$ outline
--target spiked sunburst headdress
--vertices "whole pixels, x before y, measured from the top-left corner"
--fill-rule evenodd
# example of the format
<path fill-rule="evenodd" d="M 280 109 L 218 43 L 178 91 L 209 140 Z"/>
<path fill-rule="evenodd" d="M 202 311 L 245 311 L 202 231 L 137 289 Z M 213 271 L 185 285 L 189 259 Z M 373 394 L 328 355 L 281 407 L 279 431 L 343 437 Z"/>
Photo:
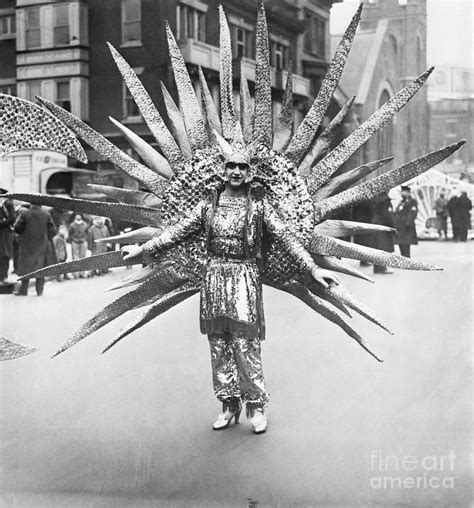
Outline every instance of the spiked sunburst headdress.
<path fill-rule="evenodd" d="M 344 236 L 385 231 L 386 227 L 329 219 L 335 212 L 370 198 L 416 176 L 445 159 L 464 143 L 458 142 L 435 151 L 362 183 L 357 182 L 391 159 L 370 162 L 333 178 L 334 173 L 364 143 L 390 120 L 417 93 L 431 72 L 431 68 L 402 89 L 337 146 L 333 146 L 334 130 L 340 125 L 352 102 L 348 102 L 317 138 L 316 133 L 324 117 L 346 62 L 360 17 L 362 5 L 356 12 L 337 49 L 316 98 L 301 124 L 293 133 L 292 75 L 289 70 L 282 107 L 273 129 L 268 37 L 264 6 L 259 1 L 256 34 L 255 98 L 253 107 L 245 74 L 240 72 L 240 116 L 235 112 L 233 92 L 231 38 L 223 8 L 219 7 L 220 31 L 220 111 L 216 108 L 203 73 L 200 69 L 201 101 L 196 97 L 185 63 L 170 28 L 166 26 L 170 56 L 180 102 L 179 109 L 162 84 L 169 128 L 133 70 L 113 47 L 109 45 L 113 58 L 160 149 L 156 151 L 141 138 L 115 120 L 111 119 L 139 154 L 144 163 L 137 162 L 75 116 L 43 98 L 37 98 L 44 109 L 27 101 L 5 95 L 0 96 L 0 150 L 4 153 L 25 149 L 45 149 L 61 152 L 85 162 L 87 158 L 82 147 L 71 130 L 104 157 L 149 190 L 145 192 L 96 185 L 92 186 L 118 202 L 108 203 L 35 194 L 8 194 L 15 199 L 127 220 L 145 225 L 142 229 L 105 240 L 125 243 L 144 242 L 190 210 L 203 196 L 203 183 L 217 172 L 222 163 L 223 143 L 231 147 L 234 140 L 240 140 L 251 148 L 252 166 L 267 181 L 267 195 L 290 230 L 310 252 L 319 266 L 364 279 L 365 275 L 340 258 L 349 258 L 402 269 L 433 270 L 438 268 L 426 263 L 340 240 Z M 124 329 L 106 349 L 159 315 L 199 291 L 205 258 L 204 239 L 193 237 L 166 252 L 158 265 L 140 269 L 116 287 L 136 286 L 95 315 L 69 338 L 56 354 L 67 349 L 125 312 L 145 306 L 145 310 Z M 341 317 L 351 308 L 388 331 L 388 327 L 342 285 L 325 289 L 299 272 L 281 244 L 273 243 L 261 278 L 263 283 L 292 294 L 341 328 L 371 354 L 378 359 L 361 338 Z M 119 251 L 100 255 L 44 268 L 27 276 L 32 277 L 125 265 Z"/>

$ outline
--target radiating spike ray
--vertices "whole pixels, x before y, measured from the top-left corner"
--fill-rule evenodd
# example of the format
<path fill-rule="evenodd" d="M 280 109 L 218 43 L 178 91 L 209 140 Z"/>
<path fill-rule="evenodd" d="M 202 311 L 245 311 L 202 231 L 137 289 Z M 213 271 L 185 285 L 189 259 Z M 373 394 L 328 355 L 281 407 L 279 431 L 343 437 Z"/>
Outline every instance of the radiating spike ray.
<path fill-rule="evenodd" d="M 4 337 L 0 337 L 0 361 L 5 361 L 14 359 L 28 355 L 38 350 L 34 347 L 17 343 L 8 339 Z"/>
<path fill-rule="evenodd" d="M 367 276 L 362 272 L 356 268 L 340 259 L 333 256 L 328 256 L 311 253 L 312 256 L 315 262 L 319 267 L 323 268 L 355 277 L 360 278 L 369 282 L 374 283 L 375 281 Z"/>
<path fill-rule="evenodd" d="M 173 171 L 170 165 L 166 159 L 143 139 L 125 126 L 113 118 L 109 116 L 110 121 L 119 128 L 119 129 L 139 155 L 147 166 L 149 168 L 164 178 L 169 179 L 173 176 Z"/>
<path fill-rule="evenodd" d="M 217 133 L 217 131 L 214 131 L 214 135 L 217 142 L 224 156 L 231 155 L 233 150 L 232 145 L 224 138 Z"/>
<path fill-rule="evenodd" d="M 189 142 L 193 150 L 204 148 L 209 145 L 209 139 L 197 98 L 192 85 L 183 57 L 174 37 L 168 23 L 166 23 L 166 30 L 170 57 L 179 97 L 180 105 L 182 109 Z"/>
<path fill-rule="evenodd" d="M 141 207 L 119 203 L 111 203 L 71 198 L 67 198 L 44 194 L 34 194 L 12 193 L 3 196 L 22 201 L 38 205 L 44 205 L 57 208 L 72 210 L 77 212 L 86 213 L 107 217 L 113 217 L 141 224 L 150 224 L 159 225 L 161 222 L 161 215 L 159 210 L 152 208 Z"/>
<path fill-rule="evenodd" d="M 380 362 L 384 361 L 376 355 L 369 347 L 360 335 L 347 324 L 336 312 L 331 309 L 325 301 L 313 294 L 299 282 L 292 281 L 282 286 L 275 286 L 279 289 L 293 295 L 305 303 L 311 308 L 333 323 L 340 327 L 343 330 L 371 355 Z"/>
<path fill-rule="evenodd" d="M 298 171 L 303 177 L 311 171 L 311 167 L 320 160 L 332 149 L 337 130 L 343 122 L 348 112 L 354 101 L 355 97 L 351 97 L 324 130 L 316 139 L 298 167 Z"/>
<path fill-rule="evenodd" d="M 305 279 L 297 280 L 300 282 L 315 296 L 322 299 L 331 304 L 336 308 L 345 314 L 347 317 L 352 318 L 352 316 L 348 309 L 340 299 L 335 297 L 329 292 L 320 284 L 313 280 Z"/>
<path fill-rule="evenodd" d="M 165 294 L 182 283 L 182 282 L 173 272 L 169 272 L 168 277 L 164 276 L 163 272 L 159 272 L 134 289 L 117 299 L 105 307 L 80 327 L 56 352 L 53 356 L 54 357 L 68 349 L 105 325 L 130 310 L 147 304 L 150 300 L 154 301 L 161 295 Z"/>
<path fill-rule="evenodd" d="M 353 243 L 346 242 L 341 240 L 314 233 L 311 240 L 310 251 L 327 256 L 332 256 L 350 258 L 368 262 L 373 264 L 408 270 L 442 270 L 442 268 L 428 263 L 367 247 Z"/>
<path fill-rule="evenodd" d="M 327 181 L 334 172 L 361 146 L 374 134 L 393 118 L 396 113 L 402 109 L 422 86 L 431 73 L 434 68 L 430 68 L 424 73 L 401 90 L 376 111 L 372 116 L 353 132 L 342 141 L 336 148 L 320 161 L 313 169 L 307 180 L 308 191 L 312 194 Z"/>
<path fill-rule="evenodd" d="M 189 160 L 192 156 L 192 149 L 187 134 L 183 116 L 181 112 L 177 106 L 163 83 L 160 80 L 160 84 L 165 105 L 167 114 L 171 124 L 173 134 L 184 156 Z"/>
<path fill-rule="evenodd" d="M 381 192 L 385 192 L 396 186 L 417 176 L 444 160 L 466 143 L 464 141 L 460 141 L 427 154 L 397 168 L 391 170 L 377 177 L 326 199 L 315 206 L 315 217 L 318 222 L 338 210 L 345 207 L 353 205 L 359 202 L 368 200 L 374 197 Z"/>
<path fill-rule="evenodd" d="M 254 124 L 253 137 L 254 141 L 259 142 L 269 147 L 272 147 L 272 109 L 271 86 L 271 81 L 269 57 L 269 46 L 267 25 L 264 7 L 263 0 L 259 0 L 258 5 L 258 9 L 256 31 L 256 57 L 255 80 Z"/>
<path fill-rule="evenodd" d="M 274 133 L 273 146 L 273 150 L 282 151 L 285 149 L 289 142 L 293 133 L 294 114 L 293 107 L 293 85 L 291 63 L 288 69 L 285 92 L 282 103 L 282 107 L 279 115 L 277 119 Z"/>
<path fill-rule="evenodd" d="M 160 114 L 154 105 L 149 95 L 133 70 L 113 46 L 109 43 L 107 43 L 116 64 L 147 125 L 158 144 L 161 150 L 169 162 L 171 166 L 178 165 L 183 162 L 183 156 L 173 137 L 169 131 Z"/>
<path fill-rule="evenodd" d="M 96 240 L 96 243 L 117 243 L 124 244 L 143 243 L 149 240 L 161 232 L 161 228 L 148 227 L 144 227 L 139 229 L 133 230 L 129 232 L 101 239 Z"/>
<path fill-rule="evenodd" d="M 220 30 L 219 34 L 220 48 L 220 65 L 219 69 L 220 79 L 220 99 L 221 103 L 220 107 L 221 111 L 222 130 L 222 134 L 225 139 L 229 140 L 233 139 L 235 127 L 237 122 L 237 118 L 235 110 L 233 95 L 232 60 L 231 38 L 227 20 L 222 5 L 219 5 L 219 20 Z"/>
<path fill-rule="evenodd" d="M 142 313 L 134 320 L 127 325 L 119 334 L 101 353 L 104 353 L 114 346 L 121 340 L 130 334 L 165 312 L 190 297 L 199 292 L 199 288 L 191 284 L 185 284 L 163 296 Z"/>
<path fill-rule="evenodd" d="M 339 300 L 343 304 L 357 312 L 364 317 L 386 331 L 393 336 L 393 331 L 364 304 L 358 301 L 352 293 L 345 287 L 341 284 L 336 285 L 334 284 L 330 284 L 329 288 L 326 289 L 327 293 Z"/>
<path fill-rule="evenodd" d="M 45 277 L 56 276 L 62 274 L 71 273 L 89 270 L 97 270 L 136 264 L 141 264 L 141 262 L 127 262 L 123 261 L 120 251 L 115 251 L 106 253 L 56 264 L 47 266 L 43 268 L 20 277 L 20 280 L 41 277 Z"/>
<path fill-rule="evenodd" d="M 130 275 L 116 283 L 112 286 L 106 289 L 106 291 L 112 291 L 139 284 L 143 282 L 164 268 L 164 267 L 169 266 L 170 262 L 162 262 L 151 266 L 145 266 L 133 271 Z"/>
<path fill-rule="evenodd" d="M 98 184 L 87 184 L 91 189 L 99 193 L 105 194 L 105 195 L 122 203 L 152 208 L 159 208 L 163 201 L 154 194 L 140 191 Z"/>
<path fill-rule="evenodd" d="M 385 226 L 374 224 L 370 224 L 351 221 L 339 220 L 327 220 L 315 226 L 315 231 L 320 234 L 335 237 L 340 237 L 351 236 L 381 232 L 394 232 L 396 229 Z"/>
<path fill-rule="evenodd" d="M 220 134 L 222 134 L 222 126 L 217 109 L 211 94 L 209 88 L 208 84 L 201 67 L 199 65 L 199 76 L 201 88 L 202 99 L 207 119 L 209 125 L 210 131 L 216 130 Z"/>
<path fill-rule="evenodd" d="M 393 160 L 393 157 L 386 158 L 371 162 L 348 171 L 340 175 L 331 178 L 320 188 L 312 195 L 313 201 L 316 203 L 348 188 L 356 182 L 378 169 L 387 163 Z"/>
<path fill-rule="evenodd" d="M 0 157 L 21 150 L 49 150 L 62 153 L 78 160 L 83 163 L 87 163 L 88 159 L 79 141 L 63 123 L 48 111 L 29 101 L 8 95 L 0 94 Z"/>
<path fill-rule="evenodd" d="M 343 71 L 356 31 L 360 19 L 362 8 L 362 2 L 352 19 L 337 48 L 331 63 L 312 106 L 297 130 L 285 153 L 297 166 L 305 154 L 311 143 L 324 117 L 326 111 L 329 106 Z"/>
<path fill-rule="evenodd" d="M 43 98 L 37 97 L 38 100 L 58 118 L 69 127 L 101 155 L 114 164 L 120 169 L 146 187 L 151 191 L 159 195 L 162 191 L 166 180 L 135 160 L 119 149 L 104 137 L 73 115 L 62 108 Z"/>
<path fill-rule="evenodd" d="M 240 122 L 245 142 L 248 144 L 253 140 L 253 132 L 254 114 L 252 101 L 249 89 L 243 61 L 241 59 L 240 66 Z"/>

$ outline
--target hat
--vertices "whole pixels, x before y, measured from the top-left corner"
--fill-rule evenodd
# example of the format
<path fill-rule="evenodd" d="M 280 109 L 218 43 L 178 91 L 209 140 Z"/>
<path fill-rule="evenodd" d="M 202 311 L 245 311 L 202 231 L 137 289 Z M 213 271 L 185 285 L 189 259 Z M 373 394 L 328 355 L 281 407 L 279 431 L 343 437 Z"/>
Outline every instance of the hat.
<path fill-rule="evenodd" d="M 9 191 L 3 188 L 0 188 L 0 195 L 5 194 L 9 193 L 7 192 Z"/>
<path fill-rule="evenodd" d="M 410 187 L 405 185 L 404 187 L 402 184 L 401 189 L 402 193 L 403 191 L 407 191 L 410 192 L 411 190 L 411 188 Z"/>

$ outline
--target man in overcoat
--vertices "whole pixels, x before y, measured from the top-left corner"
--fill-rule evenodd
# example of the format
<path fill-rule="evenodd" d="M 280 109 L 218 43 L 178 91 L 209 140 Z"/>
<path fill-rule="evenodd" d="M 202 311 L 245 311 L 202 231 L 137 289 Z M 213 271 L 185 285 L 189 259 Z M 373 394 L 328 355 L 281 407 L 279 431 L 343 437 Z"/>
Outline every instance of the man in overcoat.
<path fill-rule="evenodd" d="M 0 189 L 0 285 L 6 284 L 7 282 L 10 259 L 13 257 L 13 225 L 15 222 L 16 216 L 12 199 L 2 199 L 1 195 L 7 192 L 5 189 Z"/>
<path fill-rule="evenodd" d="M 55 262 L 55 257 L 54 248 L 51 241 L 56 233 L 56 228 L 50 213 L 45 210 L 40 206 L 36 205 L 31 205 L 30 209 L 24 210 L 18 218 L 14 226 L 14 230 L 19 236 L 20 246 L 19 250 L 18 275 L 24 275 L 37 270 Z M 42 296 L 45 282 L 45 278 L 35 278 L 35 285 L 37 296 Z M 24 279 L 17 294 L 20 296 L 26 296 L 28 292 L 29 279 Z"/>
<path fill-rule="evenodd" d="M 382 192 L 372 200 L 373 217 L 372 222 L 376 224 L 393 228 L 394 226 L 394 215 L 390 197 L 386 192 Z M 374 236 L 374 247 L 381 250 L 392 253 L 394 250 L 394 245 L 393 232 L 386 231 L 388 232 L 377 232 Z M 386 266 L 378 265 L 374 265 L 373 273 L 392 274 L 393 272 L 388 270 Z"/>
<path fill-rule="evenodd" d="M 401 255 L 407 257 L 411 257 L 410 254 L 411 245 L 416 245 L 418 242 L 415 223 L 418 211 L 418 206 L 417 201 L 411 196 L 411 190 L 409 186 L 401 186 L 401 192 L 402 198 L 395 211 L 395 225 L 397 232 L 396 239 L 396 243 L 398 243 Z"/>

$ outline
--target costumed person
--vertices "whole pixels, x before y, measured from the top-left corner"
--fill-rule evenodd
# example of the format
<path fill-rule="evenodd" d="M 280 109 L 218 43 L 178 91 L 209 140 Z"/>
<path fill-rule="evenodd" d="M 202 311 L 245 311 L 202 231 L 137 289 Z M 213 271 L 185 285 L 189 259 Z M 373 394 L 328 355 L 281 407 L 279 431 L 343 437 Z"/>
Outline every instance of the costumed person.
<path fill-rule="evenodd" d="M 445 197 L 445 195 L 443 191 L 435 201 L 433 208 L 435 210 L 437 223 L 437 228 L 440 241 L 441 240 L 448 240 L 447 229 L 448 201 Z"/>
<path fill-rule="evenodd" d="M 394 228 L 394 218 L 393 209 L 389 195 L 385 192 L 378 194 L 372 201 L 373 216 L 372 220 L 374 224 Z M 374 247 L 387 252 L 394 252 L 394 236 L 392 231 L 380 231 L 375 233 L 374 238 Z M 390 274 L 394 273 L 385 266 L 381 265 L 374 265 L 373 273 Z"/>
<path fill-rule="evenodd" d="M 0 286 L 7 284 L 8 275 L 10 260 L 13 256 L 13 228 L 16 218 L 13 202 L 11 199 L 2 199 L 1 195 L 7 193 L 8 191 L 4 189 L 0 189 Z"/>
<path fill-rule="evenodd" d="M 32 205 L 30 208 L 22 212 L 15 223 L 14 230 L 19 236 L 20 245 L 19 250 L 18 275 L 23 276 L 31 273 L 57 262 L 52 241 L 56 233 L 56 228 L 49 212 L 45 210 L 39 205 Z M 45 278 L 40 276 L 35 278 L 35 287 L 37 296 L 43 296 Z M 16 295 L 21 296 L 28 295 L 29 278 L 22 278 L 20 287 Z"/>
<path fill-rule="evenodd" d="M 456 202 L 455 209 L 455 213 L 459 235 L 459 239 L 462 243 L 467 241 L 467 235 L 468 231 L 471 227 L 471 221 L 470 212 L 472 208 L 472 202 L 468 197 L 466 191 L 462 191 L 459 197 Z"/>
<path fill-rule="evenodd" d="M 399 246 L 401 255 L 407 257 L 411 257 L 411 245 L 416 245 L 418 242 L 415 222 L 418 211 L 418 206 L 417 201 L 411 196 L 411 190 L 409 186 L 401 186 L 401 194 L 402 198 L 395 211 L 395 226 L 397 231 L 396 242 Z"/>
<path fill-rule="evenodd" d="M 89 224 L 83 220 L 83 215 L 79 213 L 75 215 L 74 220 L 70 225 L 68 231 L 68 240 L 71 244 L 72 256 L 73 260 L 85 258 L 87 254 L 88 240 L 88 234 Z M 86 278 L 88 274 L 84 271 L 80 271 L 75 277 Z"/>
<path fill-rule="evenodd" d="M 88 247 L 93 256 L 108 252 L 108 244 L 103 242 L 97 242 L 97 240 L 102 240 L 110 236 L 110 232 L 103 217 L 98 216 L 93 218 L 92 223 L 88 232 Z M 102 275 L 110 271 L 106 268 L 91 270 L 91 276 L 98 275 Z"/>
<path fill-rule="evenodd" d="M 211 355 L 212 375 L 215 394 L 222 403 L 223 409 L 213 426 L 214 430 L 226 429 L 233 420 L 238 423 L 243 402 L 253 427 L 253 431 L 258 434 L 265 432 L 267 425 L 265 410 L 268 400 L 261 360 L 261 342 L 265 337 L 265 330 L 259 262 L 265 254 L 261 246 L 267 235 L 282 243 L 296 263 L 324 287 L 340 282 L 336 275 L 317 266 L 310 255 L 299 242 L 287 229 L 275 210 L 265 197 L 262 188 L 254 187 L 249 183 L 251 179 L 250 155 L 241 148 L 236 150 L 226 158 L 225 165 L 226 182 L 224 188 L 217 189 L 210 198 L 201 201 L 193 211 L 175 225 L 170 227 L 160 235 L 141 246 L 126 246 L 122 248 L 125 261 L 142 257 L 146 262 L 159 262 L 161 253 L 193 234 L 204 232 L 206 238 L 207 262 L 201 290 L 200 328 L 202 333 L 208 335 Z"/>

